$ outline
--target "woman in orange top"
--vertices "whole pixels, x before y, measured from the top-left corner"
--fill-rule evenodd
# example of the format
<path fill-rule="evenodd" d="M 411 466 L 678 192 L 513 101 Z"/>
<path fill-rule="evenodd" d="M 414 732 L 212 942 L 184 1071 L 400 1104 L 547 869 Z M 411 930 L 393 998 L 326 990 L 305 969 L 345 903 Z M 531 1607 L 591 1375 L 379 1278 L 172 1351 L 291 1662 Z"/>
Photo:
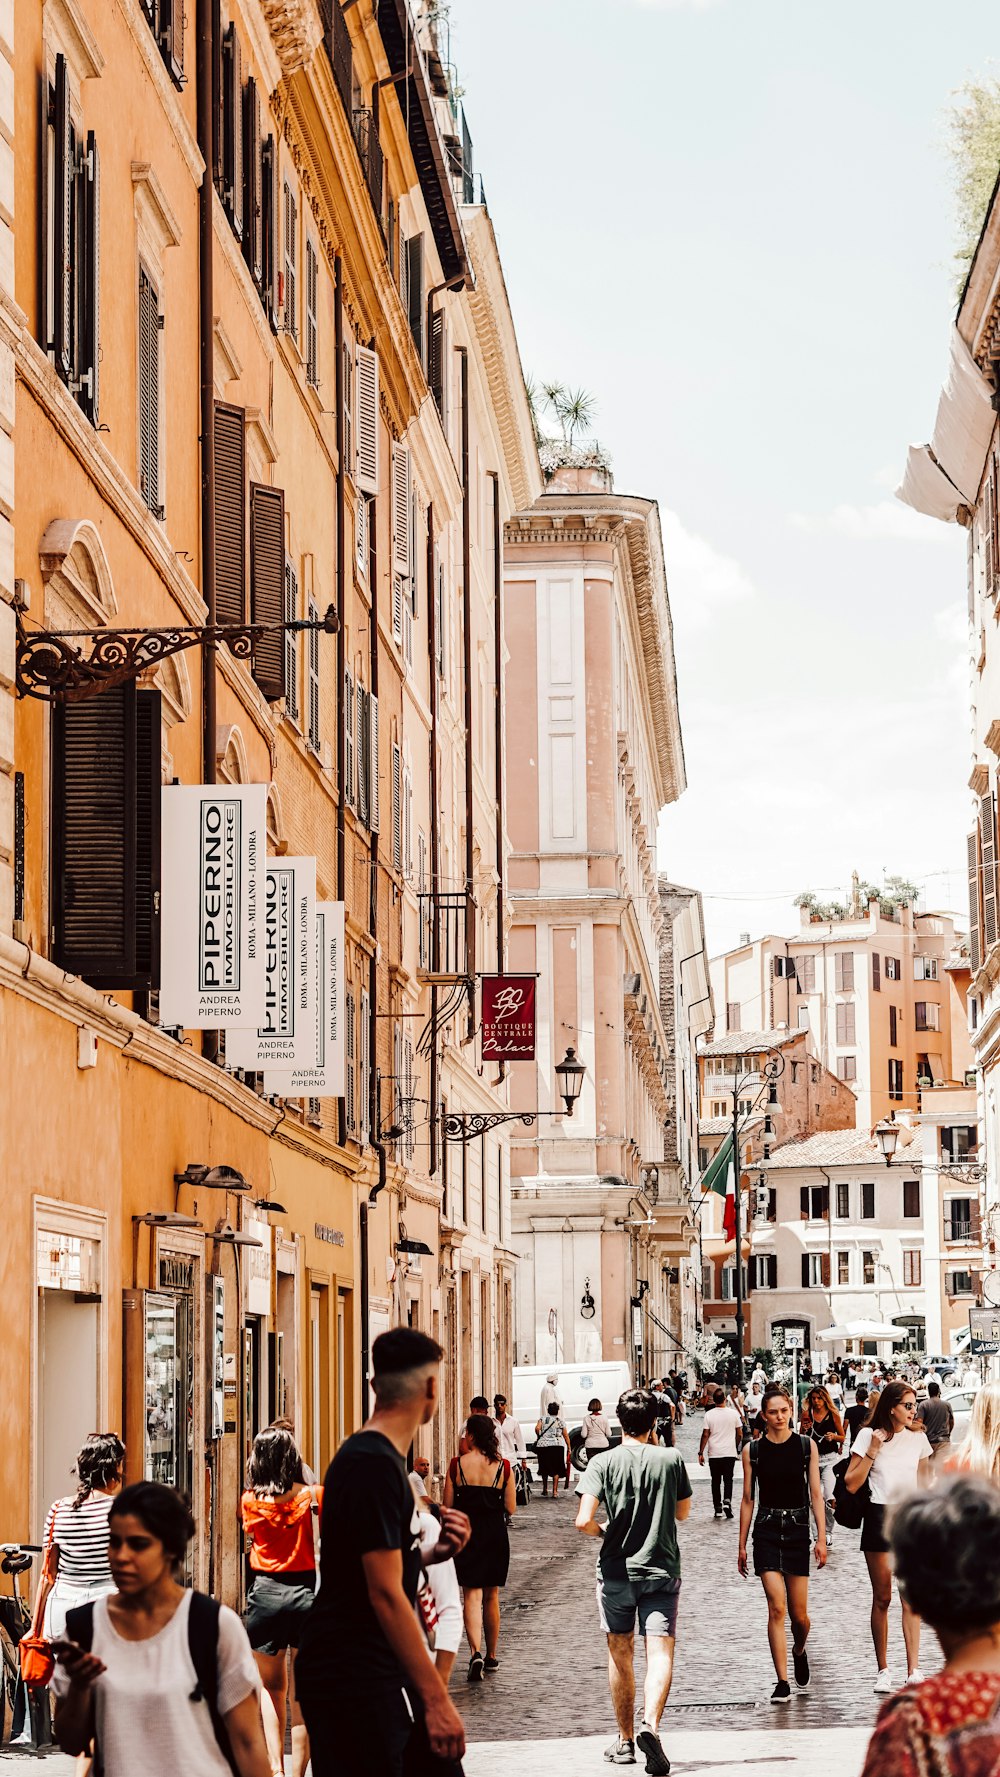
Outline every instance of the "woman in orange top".
<path fill-rule="evenodd" d="M 323 1488 L 304 1484 L 300 1454 L 289 1431 L 270 1426 L 255 1438 L 249 1465 L 248 1484 L 240 1505 L 253 1577 L 247 1599 L 247 1629 L 264 1689 L 261 1708 L 272 1771 L 282 1775 L 286 1717 L 289 1695 L 289 1663 L 291 1668 L 292 1777 L 303 1777 L 309 1760 L 308 1736 L 294 1690 L 294 1652 L 316 1591 L 319 1550 L 319 1517 Z"/>

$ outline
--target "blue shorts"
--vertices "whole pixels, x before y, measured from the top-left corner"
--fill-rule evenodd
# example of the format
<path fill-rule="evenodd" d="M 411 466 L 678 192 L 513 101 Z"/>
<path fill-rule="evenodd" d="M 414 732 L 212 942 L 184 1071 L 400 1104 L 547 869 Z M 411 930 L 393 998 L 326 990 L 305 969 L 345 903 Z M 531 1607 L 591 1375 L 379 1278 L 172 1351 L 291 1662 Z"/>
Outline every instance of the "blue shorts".
<path fill-rule="evenodd" d="M 637 1615 L 640 1635 L 675 1637 L 681 1581 L 664 1576 L 638 1580 L 608 1578 L 598 1569 L 596 1593 L 601 1627 L 606 1633 L 627 1634 L 634 1630 Z"/>

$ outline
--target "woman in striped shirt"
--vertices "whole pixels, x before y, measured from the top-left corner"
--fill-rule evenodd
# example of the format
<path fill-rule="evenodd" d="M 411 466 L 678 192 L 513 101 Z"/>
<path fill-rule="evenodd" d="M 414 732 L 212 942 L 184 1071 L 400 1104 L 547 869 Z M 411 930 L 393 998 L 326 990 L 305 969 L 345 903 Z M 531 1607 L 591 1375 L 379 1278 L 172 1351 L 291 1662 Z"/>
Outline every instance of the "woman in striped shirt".
<path fill-rule="evenodd" d="M 50 1639 L 64 1635 L 66 1611 L 115 1590 L 108 1557 L 108 1519 L 113 1498 L 121 1489 L 125 1447 L 115 1433 L 94 1434 L 87 1437 L 75 1464 L 79 1483 L 75 1496 L 56 1501 L 49 1510 L 45 1527 L 46 1558 L 43 1580 L 52 1583 L 47 1605 L 45 1633 Z"/>

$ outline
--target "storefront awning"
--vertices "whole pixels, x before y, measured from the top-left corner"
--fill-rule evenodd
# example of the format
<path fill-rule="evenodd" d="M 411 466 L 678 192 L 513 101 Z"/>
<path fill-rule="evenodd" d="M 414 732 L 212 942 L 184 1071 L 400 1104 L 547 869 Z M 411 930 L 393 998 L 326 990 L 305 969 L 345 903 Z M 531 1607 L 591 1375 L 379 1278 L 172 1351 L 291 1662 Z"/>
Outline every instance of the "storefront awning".
<path fill-rule="evenodd" d="M 896 497 L 916 510 L 945 522 L 955 522 L 960 505 L 974 509 L 996 418 L 991 387 L 979 369 L 956 328 L 952 329 L 948 376 L 940 396 L 934 430 L 929 444 L 910 446 L 902 482 L 896 491 Z"/>

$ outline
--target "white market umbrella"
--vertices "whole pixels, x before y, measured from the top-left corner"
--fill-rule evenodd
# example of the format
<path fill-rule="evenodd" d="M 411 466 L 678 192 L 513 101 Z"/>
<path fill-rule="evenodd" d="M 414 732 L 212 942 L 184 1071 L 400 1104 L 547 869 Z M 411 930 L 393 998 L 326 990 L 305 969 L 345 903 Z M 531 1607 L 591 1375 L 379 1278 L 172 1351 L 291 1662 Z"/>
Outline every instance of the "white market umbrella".
<path fill-rule="evenodd" d="M 853 1339 L 905 1343 L 907 1339 L 907 1331 L 897 1326 L 866 1319 L 861 1319 L 825 1329 L 817 1332 L 817 1338 L 825 1342 Z"/>

